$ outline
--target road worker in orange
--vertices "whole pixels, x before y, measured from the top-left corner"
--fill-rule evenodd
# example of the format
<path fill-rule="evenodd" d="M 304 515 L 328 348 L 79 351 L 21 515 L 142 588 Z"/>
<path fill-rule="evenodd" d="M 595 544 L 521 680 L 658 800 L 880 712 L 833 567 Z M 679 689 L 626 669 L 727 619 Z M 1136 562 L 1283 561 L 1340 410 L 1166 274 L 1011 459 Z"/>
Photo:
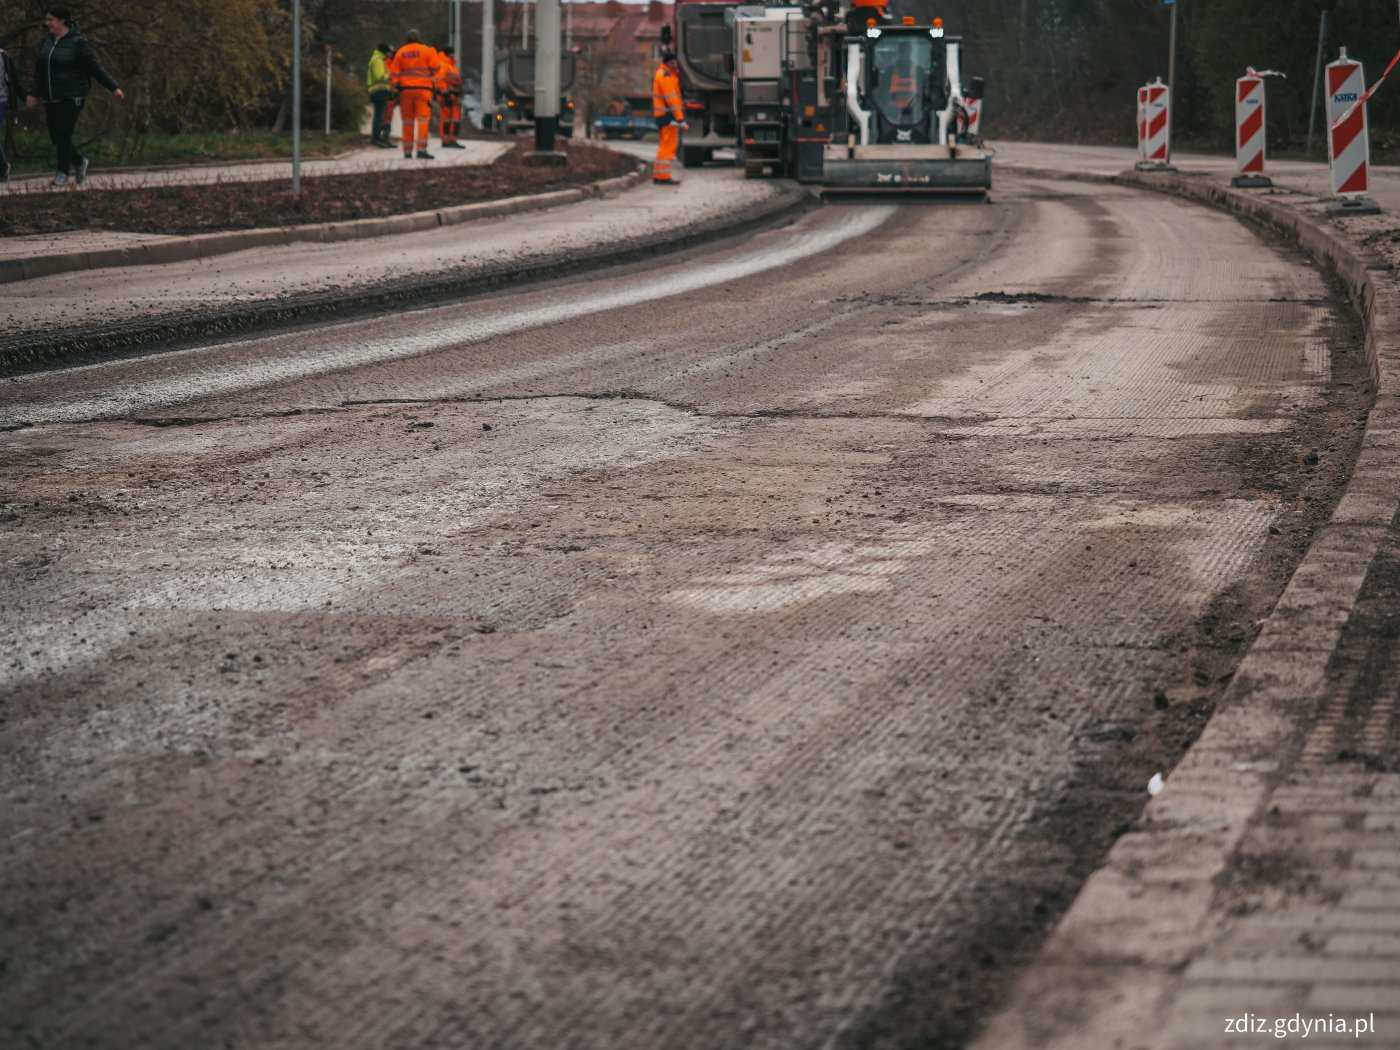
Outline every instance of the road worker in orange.
<path fill-rule="evenodd" d="M 442 148 L 465 149 L 458 141 L 461 117 L 461 98 L 463 91 L 463 81 L 451 46 L 441 49 L 442 66 L 438 79 L 437 91 L 439 100 L 439 130 Z"/>
<path fill-rule="evenodd" d="M 653 185 L 677 185 L 680 180 L 674 177 L 672 170 L 680 140 L 680 132 L 687 129 L 681 97 L 678 60 L 675 52 L 669 50 L 662 52 L 661 61 L 653 79 L 653 113 L 659 130 L 657 152 L 653 170 Z"/>
<path fill-rule="evenodd" d="M 851 6 L 847 14 L 848 26 L 853 33 L 863 33 L 870 23 L 879 24 L 887 22 L 887 15 L 886 8 L 888 0 L 852 0 Z"/>
<path fill-rule="evenodd" d="M 891 72 L 889 82 L 889 92 L 891 100 L 896 107 L 902 110 L 909 110 L 922 91 L 925 77 L 922 67 L 915 61 L 912 46 L 908 41 L 901 41 L 894 66 Z"/>
<path fill-rule="evenodd" d="M 434 159 L 427 149 L 432 100 L 443 65 L 441 57 L 437 50 L 422 42 L 418 31 L 412 29 L 407 32 L 405 45 L 400 47 L 388 64 L 391 86 L 399 101 L 402 123 L 402 142 L 405 159 L 415 157 L 419 159 Z"/>

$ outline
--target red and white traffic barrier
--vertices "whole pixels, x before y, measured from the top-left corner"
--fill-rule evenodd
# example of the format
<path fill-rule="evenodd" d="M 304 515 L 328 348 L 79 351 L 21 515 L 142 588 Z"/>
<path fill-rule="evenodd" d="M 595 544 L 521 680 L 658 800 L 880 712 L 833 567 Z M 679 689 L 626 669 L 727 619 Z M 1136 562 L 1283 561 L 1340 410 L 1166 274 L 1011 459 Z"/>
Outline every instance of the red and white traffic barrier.
<path fill-rule="evenodd" d="M 983 99 L 965 99 L 964 104 L 967 120 L 966 135 L 976 141 L 980 141 L 980 128 L 983 106 Z"/>
<path fill-rule="evenodd" d="M 1369 188 L 1369 140 L 1366 105 L 1363 97 L 1366 93 L 1362 63 L 1348 58 L 1343 47 L 1339 58 L 1326 67 L 1329 160 L 1331 167 L 1333 195 L 1345 199 L 1334 207 L 1344 207 L 1350 211 L 1379 209 L 1364 197 Z"/>
<path fill-rule="evenodd" d="M 1139 162 L 1145 161 L 1147 157 L 1147 110 L 1148 86 L 1142 86 L 1137 89 L 1137 149 Z"/>
<path fill-rule="evenodd" d="M 1237 174 L 1231 184 L 1238 187 L 1272 187 L 1272 181 L 1264 175 L 1266 142 L 1265 95 L 1263 76 L 1251 70 L 1237 80 L 1235 113 Z"/>
<path fill-rule="evenodd" d="M 1136 165 L 1141 170 L 1174 170 L 1170 163 L 1170 89 L 1159 78 L 1145 87 L 1145 130 L 1144 158 Z"/>

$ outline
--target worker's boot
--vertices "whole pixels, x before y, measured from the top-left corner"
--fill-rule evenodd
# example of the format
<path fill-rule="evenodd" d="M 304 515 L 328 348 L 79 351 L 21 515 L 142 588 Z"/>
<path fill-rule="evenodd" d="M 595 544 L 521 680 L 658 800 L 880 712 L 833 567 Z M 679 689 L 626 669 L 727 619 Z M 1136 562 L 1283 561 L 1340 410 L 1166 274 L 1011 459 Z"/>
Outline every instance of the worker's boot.
<path fill-rule="evenodd" d="M 418 150 L 416 154 L 417 159 L 424 159 L 431 160 L 436 158 L 425 150 Z"/>

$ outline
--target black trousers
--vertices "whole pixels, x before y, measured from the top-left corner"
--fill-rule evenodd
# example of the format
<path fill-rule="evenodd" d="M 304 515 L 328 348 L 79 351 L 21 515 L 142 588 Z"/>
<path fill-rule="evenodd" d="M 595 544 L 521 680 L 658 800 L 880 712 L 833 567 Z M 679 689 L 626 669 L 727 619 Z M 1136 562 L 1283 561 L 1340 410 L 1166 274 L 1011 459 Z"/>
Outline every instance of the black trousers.
<path fill-rule="evenodd" d="M 377 89 L 369 93 L 373 106 L 372 115 L 372 142 L 388 141 L 389 121 L 385 120 L 387 107 L 391 96 L 390 89 Z"/>
<path fill-rule="evenodd" d="M 85 101 L 85 98 L 69 98 L 45 103 L 47 125 L 50 136 L 57 150 L 57 171 L 65 173 L 81 162 L 82 158 L 73 143 L 73 135 L 77 119 Z"/>

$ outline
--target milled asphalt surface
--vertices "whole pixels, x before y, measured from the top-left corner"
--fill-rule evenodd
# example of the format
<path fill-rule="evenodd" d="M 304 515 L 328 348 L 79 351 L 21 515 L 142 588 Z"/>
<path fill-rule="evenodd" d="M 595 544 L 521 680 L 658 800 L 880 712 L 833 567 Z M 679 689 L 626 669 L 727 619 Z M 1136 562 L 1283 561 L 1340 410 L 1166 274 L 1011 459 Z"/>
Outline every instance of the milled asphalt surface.
<path fill-rule="evenodd" d="M 1306 1046 L 1400 1046 L 1400 885 L 1394 881 L 1400 862 L 1400 767 L 1394 764 L 1396 680 L 1384 656 L 1393 638 L 1397 451 L 1394 274 L 1369 256 L 1387 219 L 1326 220 L 1316 196 L 1326 177 L 1320 166 L 1279 165 L 1272 171 L 1283 193 L 1226 193 L 1229 162 L 1178 156 L 1183 178 L 1132 177 L 1128 181 L 1184 194 L 1208 194 L 1236 209 L 1293 216 L 1310 252 L 1335 255 L 1341 279 L 1362 303 L 1371 325 L 1368 347 L 1379 387 L 1353 484 L 1277 606 L 1211 725 L 1103 868 L 1092 878 L 1005 1010 L 991 1021 L 978 1047 L 1087 1046 L 1138 1048 L 1249 1046 L 1262 1037 L 1227 1032 L 1229 1020 L 1248 1013 L 1269 1023 L 1294 1016 L 1375 1017 L 1376 1032 L 1364 1038 L 1314 1035 Z M 131 268 L 97 274 L 81 289 L 66 289 L 58 278 L 2 288 L 17 328 L 52 324 L 40 302 L 68 310 L 64 325 L 93 317 L 115 321 L 169 308 L 170 298 L 213 308 L 232 300 L 281 294 L 257 282 L 255 261 L 244 271 L 173 273 Z M 633 190 L 605 202 L 610 222 L 572 221 L 562 229 L 585 244 L 638 207 L 653 224 L 696 210 L 722 213 L 738 191 L 751 204 L 772 184 L 736 181 L 717 170 L 695 173 L 679 191 Z M 1132 163 L 1131 151 L 1003 143 L 997 164 L 1096 179 L 1116 176 Z M 441 231 L 395 253 L 426 269 L 462 246 L 461 230 Z M 319 279 L 370 280 L 383 269 L 328 257 L 344 247 L 311 256 Z M 559 224 L 544 212 L 522 246 L 546 254 L 560 250 Z M 514 249 L 521 219 L 481 231 L 502 257 Z M 1400 211 L 1395 173 L 1381 171 L 1372 196 Z"/>
<path fill-rule="evenodd" d="M 435 220 L 413 235 L 343 241 L 279 243 L 197 258 L 175 265 L 148 264 L 89 269 L 77 257 L 90 246 L 111 244 L 107 234 L 66 234 L 51 239 L 50 251 L 75 257 L 75 270 L 0 284 L 0 371 L 62 356 L 109 355 L 115 348 L 148 345 L 155 336 L 165 340 L 232 334 L 273 324 L 386 310 L 500 289 L 609 262 L 627 262 L 660 256 L 793 214 L 813 204 L 810 195 L 789 183 L 732 179 L 733 170 L 715 167 L 691 172 L 681 188 L 636 187 L 636 179 L 609 180 L 599 197 L 572 189 L 523 200 L 535 208 L 517 212 L 515 202 L 490 202 L 460 210 L 482 209 L 493 217 L 440 226 Z M 147 238 L 127 241 L 125 247 L 152 241 Z"/>

